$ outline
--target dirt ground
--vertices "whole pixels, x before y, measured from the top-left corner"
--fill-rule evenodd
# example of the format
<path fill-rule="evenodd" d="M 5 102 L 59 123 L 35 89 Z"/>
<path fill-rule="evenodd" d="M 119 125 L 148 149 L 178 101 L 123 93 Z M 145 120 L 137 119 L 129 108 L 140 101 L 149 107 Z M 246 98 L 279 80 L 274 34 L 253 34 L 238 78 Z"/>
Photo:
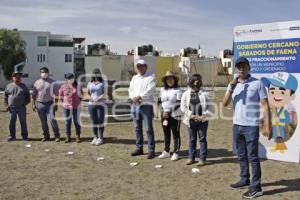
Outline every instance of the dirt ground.
<path fill-rule="evenodd" d="M 239 180 L 239 167 L 236 157 L 232 155 L 231 134 L 232 121 L 219 119 L 210 121 L 208 132 L 208 164 L 199 168 L 200 173 L 196 174 L 191 171 L 194 166 L 187 166 L 183 163 L 187 160 L 188 140 L 186 126 L 181 125 L 182 148 L 180 161 L 173 162 L 168 159 L 162 160 L 156 158 L 152 160 L 147 160 L 146 155 L 138 157 L 131 157 L 130 153 L 135 149 L 135 140 L 132 122 L 110 123 L 105 129 L 105 144 L 97 147 L 89 144 L 92 134 L 90 128 L 82 128 L 83 143 L 78 144 L 74 142 L 70 143 L 40 142 L 41 136 L 41 128 L 37 114 L 28 107 L 27 116 L 29 131 L 29 136 L 32 140 L 28 142 L 18 141 L 6 143 L 7 131 L 7 113 L 0 112 L 0 199 L 97 199 L 152 199 L 156 200 L 169 199 L 190 200 L 201 199 L 242 199 L 241 195 L 246 190 L 231 190 L 228 185 Z M 300 164 L 266 160 L 262 160 L 262 184 L 265 195 L 258 199 L 299 199 L 300 193 Z M 154 126 L 156 141 L 156 150 L 158 155 L 163 149 L 163 135 L 159 120 L 155 120 Z M 223 93 L 216 93 L 216 103 L 221 100 Z M 60 120 L 61 134 L 64 138 L 64 123 Z M 230 109 L 223 110 L 228 117 L 232 113 Z M 137 166 L 131 167 L 129 162 L 139 162 Z M 154 167 L 158 164 L 164 165 L 160 170 Z M 74 156 L 65 154 L 70 151 L 74 152 Z M 2 99 L 0 105 L 0 110 L 4 109 Z M 104 157 L 104 160 L 97 161 L 97 157 Z M 19 127 L 16 137 L 20 138 Z M 31 143 L 30 148 L 24 146 Z M 146 144 L 143 150 L 147 150 Z M 49 149 L 48 153 L 44 149 Z M 61 107 L 59 111 L 61 116 Z"/>

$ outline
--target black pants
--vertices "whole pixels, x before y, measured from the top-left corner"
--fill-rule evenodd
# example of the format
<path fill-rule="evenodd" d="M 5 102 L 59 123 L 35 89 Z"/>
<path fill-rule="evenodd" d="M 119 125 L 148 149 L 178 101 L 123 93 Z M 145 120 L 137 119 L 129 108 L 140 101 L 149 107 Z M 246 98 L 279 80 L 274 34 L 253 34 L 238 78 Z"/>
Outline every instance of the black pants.
<path fill-rule="evenodd" d="M 181 121 L 173 118 L 173 117 L 170 116 L 167 120 L 168 120 L 168 124 L 167 126 L 163 126 L 163 121 L 164 121 L 163 117 L 161 117 L 161 121 L 164 133 L 164 139 L 165 149 L 163 149 L 167 152 L 170 152 L 170 148 L 171 132 L 171 130 L 173 134 L 174 146 L 174 152 L 177 153 L 179 152 L 181 144 L 180 133 L 180 125 Z"/>

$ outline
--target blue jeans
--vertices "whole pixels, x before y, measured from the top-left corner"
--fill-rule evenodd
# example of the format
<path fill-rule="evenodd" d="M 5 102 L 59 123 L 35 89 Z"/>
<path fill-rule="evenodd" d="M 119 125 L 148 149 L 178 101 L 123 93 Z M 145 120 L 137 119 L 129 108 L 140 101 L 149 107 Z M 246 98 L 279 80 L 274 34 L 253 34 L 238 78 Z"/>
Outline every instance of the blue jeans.
<path fill-rule="evenodd" d="M 250 183 L 249 163 L 251 163 L 252 172 L 252 176 L 251 187 L 258 189 L 261 189 L 261 170 L 260 161 L 258 156 L 259 136 L 259 127 L 257 126 L 242 126 L 234 124 L 233 127 L 233 141 L 237 151 L 238 158 L 240 165 L 240 172 L 241 182 L 246 183 Z"/>
<path fill-rule="evenodd" d="M 58 138 L 60 137 L 59 127 L 55 118 L 55 112 L 53 108 L 53 102 L 37 102 L 37 107 L 38 115 L 40 119 L 42 127 L 44 137 L 47 138 L 49 138 L 50 137 L 48 125 L 47 121 L 48 119 L 49 118 L 54 134 L 55 137 Z"/>
<path fill-rule="evenodd" d="M 98 138 L 103 139 L 104 128 L 105 110 L 104 105 L 88 105 L 88 109 L 90 114 L 90 118 L 91 118 L 93 126 L 93 131 L 94 137 Z"/>
<path fill-rule="evenodd" d="M 195 160 L 196 155 L 196 151 L 197 135 L 199 138 L 200 148 L 199 155 L 200 159 L 204 161 L 206 160 L 207 154 L 207 142 L 206 137 L 207 135 L 208 121 L 204 122 L 198 122 L 190 121 L 190 127 L 188 127 L 189 139 L 189 158 L 193 160 Z"/>
<path fill-rule="evenodd" d="M 78 118 L 80 114 L 80 110 L 78 109 L 70 109 L 64 108 L 64 117 L 66 118 L 65 127 L 65 132 L 67 136 L 70 136 L 71 134 L 71 129 L 72 117 L 73 119 L 76 131 L 76 135 L 79 136 L 80 136 L 81 131 L 81 127 L 78 121 Z M 71 113 L 72 111 L 72 115 L 71 117 Z"/>
<path fill-rule="evenodd" d="M 132 117 L 133 119 L 136 137 L 136 146 L 137 150 L 142 150 L 143 148 L 143 127 L 142 123 L 144 120 L 144 123 L 146 130 L 148 138 L 148 150 L 152 152 L 155 152 L 155 141 L 153 127 L 152 123 L 153 117 L 153 106 L 151 105 L 142 105 L 140 106 L 132 105 L 131 110 Z"/>
<path fill-rule="evenodd" d="M 24 106 L 19 106 L 17 107 L 9 107 L 8 112 L 9 131 L 8 139 L 15 139 L 16 137 L 16 122 L 17 116 L 18 116 L 21 128 L 21 135 L 23 139 L 27 139 L 28 137 L 28 132 L 26 120 L 26 107 Z"/>

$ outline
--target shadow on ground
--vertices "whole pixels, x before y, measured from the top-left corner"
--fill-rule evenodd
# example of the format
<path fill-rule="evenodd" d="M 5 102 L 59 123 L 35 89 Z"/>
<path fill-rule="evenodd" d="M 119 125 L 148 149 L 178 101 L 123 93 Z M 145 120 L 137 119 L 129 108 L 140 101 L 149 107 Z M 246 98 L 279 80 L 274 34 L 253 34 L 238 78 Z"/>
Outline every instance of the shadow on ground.
<path fill-rule="evenodd" d="M 290 192 L 295 191 L 300 191 L 300 178 L 295 178 L 297 179 L 281 180 L 273 182 L 267 183 L 262 184 L 262 187 L 276 186 L 280 186 L 284 188 L 279 188 L 271 190 L 268 190 L 264 192 L 264 195 L 272 195 L 280 193 Z"/>

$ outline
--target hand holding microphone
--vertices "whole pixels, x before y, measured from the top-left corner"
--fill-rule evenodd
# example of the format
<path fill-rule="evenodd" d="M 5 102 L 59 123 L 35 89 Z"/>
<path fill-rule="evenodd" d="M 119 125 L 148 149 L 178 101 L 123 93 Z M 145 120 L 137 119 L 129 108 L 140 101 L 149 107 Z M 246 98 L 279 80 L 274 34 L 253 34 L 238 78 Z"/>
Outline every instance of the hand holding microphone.
<path fill-rule="evenodd" d="M 239 76 L 235 77 L 230 83 L 230 91 L 233 92 L 238 82 Z"/>

